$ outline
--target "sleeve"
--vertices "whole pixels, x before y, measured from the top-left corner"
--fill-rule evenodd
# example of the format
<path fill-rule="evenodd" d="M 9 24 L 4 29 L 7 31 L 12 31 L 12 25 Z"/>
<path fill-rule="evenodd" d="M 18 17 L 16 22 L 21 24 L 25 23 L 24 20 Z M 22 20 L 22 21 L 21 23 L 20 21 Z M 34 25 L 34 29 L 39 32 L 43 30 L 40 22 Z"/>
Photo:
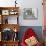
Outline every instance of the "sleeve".
<path fill-rule="evenodd" d="M 35 45 L 38 46 L 42 46 L 39 42 Z"/>

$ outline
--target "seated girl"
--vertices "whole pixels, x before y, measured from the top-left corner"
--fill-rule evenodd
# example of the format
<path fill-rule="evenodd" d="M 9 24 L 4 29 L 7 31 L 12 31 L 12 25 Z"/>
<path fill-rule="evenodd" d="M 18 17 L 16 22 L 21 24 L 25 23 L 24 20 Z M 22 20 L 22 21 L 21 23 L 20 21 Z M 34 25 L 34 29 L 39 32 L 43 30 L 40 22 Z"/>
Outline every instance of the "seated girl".
<path fill-rule="evenodd" d="M 38 41 L 36 33 L 32 30 L 34 29 L 28 28 L 30 29 L 26 29 L 28 30 L 26 31 L 21 43 L 22 46 L 41 46 L 40 42 Z"/>

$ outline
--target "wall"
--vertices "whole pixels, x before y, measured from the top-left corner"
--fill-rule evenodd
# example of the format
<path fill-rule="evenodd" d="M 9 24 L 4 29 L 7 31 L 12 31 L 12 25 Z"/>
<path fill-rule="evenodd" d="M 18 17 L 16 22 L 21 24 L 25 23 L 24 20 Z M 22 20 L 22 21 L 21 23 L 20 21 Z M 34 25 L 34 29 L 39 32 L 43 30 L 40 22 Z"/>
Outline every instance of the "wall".
<path fill-rule="evenodd" d="M 3 7 L 7 7 L 14 6 L 14 1 L 16 0 L 0 0 L 0 6 Z"/>
<path fill-rule="evenodd" d="M 43 26 L 43 6 L 42 6 L 42 0 L 36 0 L 34 1 L 34 0 L 24 0 L 23 2 L 22 1 L 20 1 L 21 2 L 22 10 L 21 10 L 21 14 L 19 19 L 20 19 L 20 24 L 21 26 Z M 23 19 L 23 13 L 22 13 L 23 8 L 38 8 L 38 19 L 37 20 L 25 20 Z M 24 3 L 23 2 L 24 2 Z"/>
<path fill-rule="evenodd" d="M 19 24 L 22 26 L 43 26 L 43 11 L 42 0 L 34 0 L 36 1 L 32 0 L 17 0 L 18 5 L 16 6 L 20 6 L 20 13 L 19 22 L 20 20 Z M 36 20 L 23 20 L 23 12 L 22 14 L 23 8 L 38 8 L 38 19 Z M 5 7 L 8 6 L 8 7 L 11 6 L 15 6 L 15 5 L 14 1 L 16 0 L 8 0 L 10 1 L 6 0 L 0 0 L 0 6 L 4 7 L 5 5 Z"/>

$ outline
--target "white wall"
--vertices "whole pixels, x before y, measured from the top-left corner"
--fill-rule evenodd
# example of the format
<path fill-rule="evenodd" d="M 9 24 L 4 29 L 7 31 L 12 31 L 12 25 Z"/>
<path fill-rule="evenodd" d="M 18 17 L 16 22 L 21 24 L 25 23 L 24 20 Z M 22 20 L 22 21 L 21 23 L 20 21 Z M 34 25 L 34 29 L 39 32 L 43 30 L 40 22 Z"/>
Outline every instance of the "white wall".
<path fill-rule="evenodd" d="M 5 7 L 14 6 L 15 3 L 13 2 L 16 0 L 0 0 L 0 5 L 1 7 Z"/>
<path fill-rule="evenodd" d="M 42 0 L 25 0 L 22 2 L 22 1 L 20 1 L 21 2 L 22 10 L 23 8 L 38 8 L 38 19 L 37 20 L 23 20 L 23 16 L 22 16 L 23 13 L 22 13 L 19 19 L 20 19 L 20 25 L 22 25 L 22 26 L 43 26 L 43 6 L 42 6 Z M 23 2 L 25 2 L 23 3 Z"/>
<path fill-rule="evenodd" d="M 18 23 L 22 26 L 43 26 L 43 11 L 42 0 L 17 0 L 18 4 L 19 7 L 20 5 L 20 15 L 19 20 L 20 22 Z M 23 8 L 38 8 L 38 19 L 36 20 L 23 20 L 23 13 L 22 12 Z M 14 1 L 16 0 L 0 0 L 0 6 L 4 7 L 5 6 L 14 6 L 15 5 Z"/>

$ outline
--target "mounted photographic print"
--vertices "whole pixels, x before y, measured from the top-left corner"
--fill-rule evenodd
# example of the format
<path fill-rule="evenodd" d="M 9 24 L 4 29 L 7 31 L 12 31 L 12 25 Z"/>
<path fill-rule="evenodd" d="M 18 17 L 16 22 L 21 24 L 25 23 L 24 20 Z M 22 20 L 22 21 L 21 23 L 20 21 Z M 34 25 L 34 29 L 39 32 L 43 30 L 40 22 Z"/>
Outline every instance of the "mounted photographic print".
<path fill-rule="evenodd" d="M 37 9 L 33 8 L 24 8 L 23 11 L 23 18 L 28 20 L 33 19 L 37 19 L 38 17 L 38 9 L 36 8 Z"/>
<path fill-rule="evenodd" d="M 9 15 L 9 10 L 2 10 L 2 15 Z"/>

